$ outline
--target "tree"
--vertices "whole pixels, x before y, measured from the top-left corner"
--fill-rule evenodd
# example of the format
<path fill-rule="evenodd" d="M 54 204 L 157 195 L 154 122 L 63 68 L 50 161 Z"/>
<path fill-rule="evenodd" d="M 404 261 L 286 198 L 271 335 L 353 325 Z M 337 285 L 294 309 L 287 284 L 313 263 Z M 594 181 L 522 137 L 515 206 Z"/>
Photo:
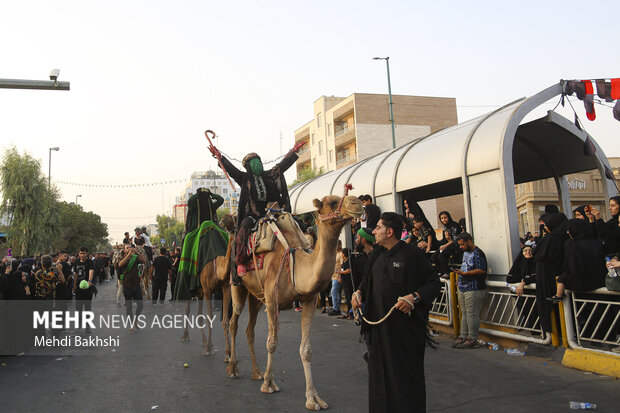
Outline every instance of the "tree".
<path fill-rule="evenodd" d="M 324 172 L 323 168 L 321 167 L 317 173 L 314 169 L 313 169 L 309 167 L 304 167 L 298 174 L 298 178 L 292 182 L 289 186 L 290 187 L 308 180 L 313 179 L 317 177 L 322 175 Z"/>
<path fill-rule="evenodd" d="M 161 246 L 160 240 L 162 237 L 165 241 L 164 246 L 170 248 L 174 242 L 176 246 L 180 246 L 184 230 L 184 224 L 176 220 L 175 218 L 163 215 L 157 215 L 156 220 L 157 220 L 159 236 L 151 238 L 151 243 L 155 246 L 157 241 L 157 245 Z"/>
<path fill-rule="evenodd" d="M 219 224 L 220 221 L 223 215 L 226 215 L 231 213 L 230 210 L 230 208 L 218 208 L 217 212 L 217 223 Z"/>
<path fill-rule="evenodd" d="M 16 148 L 12 147 L 4 153 L 0 170 L 0 178 L 2 201 L 0 208 L 0 214 L 6 215 L 9 221 L 8 232 L 8 238 L 15 251 L 20 251 L 20 255 L 32 255 L 50 247 L 57 229 L 58 209 L 58 191 L 54 188 L 48 190 L 47 179 L 42 175 L 40 162 L 27 153 L 20 155 Z"/>
<path fill-rule="evenodd" d="M 108 231 L 107 224 L 101 222 L 100 216 L 92 212 L 85 212 L 81 206 L 71 203 L 61 202 L 58 209 L 59 211 L 58 230 L 53 245 L 55 249 L 65 249 L 71 252 L 77 252 L 81 246 L 86 246 L 91 252 L 95 251 L 110 250 L 111 246 L 107 239 L 108 235 Z"/>

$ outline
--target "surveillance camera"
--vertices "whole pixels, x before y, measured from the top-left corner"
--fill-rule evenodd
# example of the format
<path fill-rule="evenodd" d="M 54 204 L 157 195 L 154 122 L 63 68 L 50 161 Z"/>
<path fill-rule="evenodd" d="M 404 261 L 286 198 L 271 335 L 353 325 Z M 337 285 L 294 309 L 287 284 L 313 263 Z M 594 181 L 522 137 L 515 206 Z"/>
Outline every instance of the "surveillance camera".
<path fill-rule="evenodd" d="M 50 80 L 57 81 L 59 74 L 59 69 L 52 69 L 49 75 Z"/>

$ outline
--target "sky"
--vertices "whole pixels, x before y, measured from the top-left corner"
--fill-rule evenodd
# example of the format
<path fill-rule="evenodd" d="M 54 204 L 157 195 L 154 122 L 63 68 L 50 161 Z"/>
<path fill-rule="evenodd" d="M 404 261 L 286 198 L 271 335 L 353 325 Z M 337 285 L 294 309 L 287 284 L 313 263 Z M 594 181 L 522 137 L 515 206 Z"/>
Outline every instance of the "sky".
<path fill-rule="evenodd" d="M 67 184 L 116 185 L 146 184 L 188 179 L 192 172 L 217 168 L 207 149 L 204 131 L 212 128 L 218 135 L 217 146 L 225 153 L 240 160 L 247 152 L 258 152 L 265 161 L 273 159 L 294 146 L 294 130 L 313 119 L 312 103 L 322 95 L 348 96 L 353 93 L 387 93 L 386 64 L 371 58 L 390 56 L 392 94 L 455 97 L 460 123 L 524 96 L 530 96 L 564 79 L 620 78 L 620 54 L 616 52 L 618 1 L 579 2 L 563 1 L 480 2 L 346 1 L 170 1 L 166 0 L 46 1 L 4 2 L 0 16 L 0 78 L 47 80 L 51 68 L 60 68 L 60 81 L 71 81 L 71 91 L 0 90 L 0 152 L 12 146 L 41 160 L 43 171 L 47 176 L 49 148 L 58 146 L 61 150 L 52 153 L 52 179 L 66 202 L 78 202 L 85 209 L 99 214 L 108 225 L 112 241 L 121 241 L 123 232 L 155 221 L 155 215 L 169 212 L 185 183 L 122 188 L 85 187 Z M 620 123 L 612 118 L 611 108 L 596 105 L 597 121 L 587 122 L 582 102 L 575 101 L 575 107 L 586 128 L 609 157 L 620 156 Z M 555 101 L 541 107 L 540 114 L 555 107 Z M 286 175 L 290 183 L 294 178 L 294 167 Z M 562 112 L 572 120 L 572 112 Z"/>

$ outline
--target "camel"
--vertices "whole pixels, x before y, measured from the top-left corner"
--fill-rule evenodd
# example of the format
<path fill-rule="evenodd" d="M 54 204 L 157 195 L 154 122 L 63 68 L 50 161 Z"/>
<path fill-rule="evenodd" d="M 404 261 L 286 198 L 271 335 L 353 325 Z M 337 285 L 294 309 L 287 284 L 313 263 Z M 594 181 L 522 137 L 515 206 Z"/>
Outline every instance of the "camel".
<path fill-rule="evenodd" d="M 268 357 L 261 390 L 264 394 L 280 391 L 274 380 L 273 361 L 278 341 L 278 315 L 280 310 L 290 309 L 294 300 L 300 300 L 302 307 L 301 325 L 302 335 L 299 351 L 304 369 L 306 384 L 306 408 L 310 410 L 328 409 L 328 404 L 320 398 L 313 384 L 311 370 L 310 328 L 316 307 L 317 294 L 326 288 L 331 281 L 336 259 L 337 241 L 346 222 L 363 214 L 361 202 L 354 196 L 341 197 L 332 195 L 313 201 L 318 213 L 318 239 L 312 252 L 296 250 L 294 263 L 295 286 L 286 265 L 288 254 L 282 244 L 277 242 L 272 251 L 265 254 L 263 270 L 248 271 L 242 278 L 242 285 L 232 287 L 233 313 L 230 323 L 231 345 L 231 353 L 227 371 L 228 376 L 232 378 L 239 377 L 235 346 L 238 320 L 249 292 L 250 299 L 250 318 L 255 319 L 261 303 L 265 302 L 268 319 L 268 334 L 267 345 Z M 248 325 L 247 335 L 249 344 L 254 338 L 254 334 Z M 282 232 L 286 240 L 293 239 L 296 235 Z M 252 366 L 255 374 L 256 367 L 252 356 Z"/>

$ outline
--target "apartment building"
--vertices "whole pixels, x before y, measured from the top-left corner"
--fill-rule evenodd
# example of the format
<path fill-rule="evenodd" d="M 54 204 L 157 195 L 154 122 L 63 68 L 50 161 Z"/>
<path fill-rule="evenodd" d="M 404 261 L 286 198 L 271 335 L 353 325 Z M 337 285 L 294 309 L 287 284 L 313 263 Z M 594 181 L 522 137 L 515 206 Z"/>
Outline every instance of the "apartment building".
<path fill-rule="evenodd" d="M 182 216 L 185 220 L 186 212 L 185 210 L 188 199 L 197 192 L 198 188 L 206 188 L 224 198 L 224 204 L 221 208 L 229 208 L 232 214 L 236 213 L 238 205 L 238 189 L 232 187 L 226 177 L 221 173 L 210 170 L 208 171 L 197 171 L 192 174 L 183 191 L 175 200 L 174 213 L 175 218 L 179 221 Z"/>
<path fill-rule="evenodd" d="M 298 153 L 297 168 L 298 173 L 305 168 L 326 172 L 350 165 L 392 147 L 392 135 L 388 94 L 374 94 L 354 93 L 348 97 L 322 96 L 313 103 L 314 118 L 295 131 L 295 143 L 307 142 Z M 398 95 L 392 95 L 395 129 L 396 147 L 444 128 L 457 124 L 456 99 L 447 98 Z"/>

